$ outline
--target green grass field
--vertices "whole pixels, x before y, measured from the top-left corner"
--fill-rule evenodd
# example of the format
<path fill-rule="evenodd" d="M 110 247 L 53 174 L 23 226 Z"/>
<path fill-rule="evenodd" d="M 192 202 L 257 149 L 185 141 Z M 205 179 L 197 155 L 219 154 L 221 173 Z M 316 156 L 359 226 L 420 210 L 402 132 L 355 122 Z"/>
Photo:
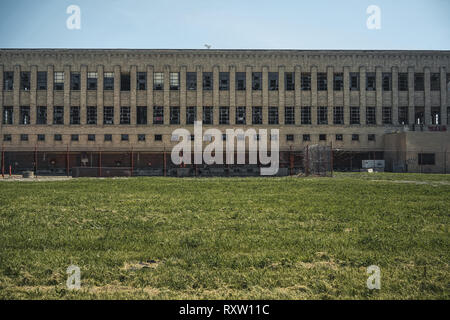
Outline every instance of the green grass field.
<path fill-rule="evenodd" d="M 0 298 L 5 299 L 220 299 L 450 299 L 450 175 L 378 174 L 338 174 L 333 178 L 183 178 L 77 179 L 65 181 L 33 182 L 0 182 Z M 366 267 L 377 264 L 381 270 L 381 290 L 369 290 L 366 286 L 367 276 Z M 67 267 L 72 264 L 81 267 L 81 290 L 67 290 Z"/>

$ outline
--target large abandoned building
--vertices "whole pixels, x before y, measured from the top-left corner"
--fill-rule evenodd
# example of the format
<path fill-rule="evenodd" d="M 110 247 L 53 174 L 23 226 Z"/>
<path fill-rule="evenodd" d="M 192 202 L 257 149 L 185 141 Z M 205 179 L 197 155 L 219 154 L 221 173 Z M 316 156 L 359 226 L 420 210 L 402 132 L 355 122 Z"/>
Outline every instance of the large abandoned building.
<path fill-rule="evenodd" d="M 333 169 L 359 171 L 363 166 L 363 160 L 384 160 L 385 170 L 399 172 L 448 172 L 450 168 L 450 134 L 447 130 L 450 118 L 450 51 L 356 51 L 250 50 L 159 50 L 37 49 L 0 49 L 0 93 L 2 156 L 2 172 L 18 173 L 24 170 L 34 170 L 41 174 L 70 174 L 74 168 L 93 168 L 92 175 L 102 175 L 101 171 L 126 168 L 136 175 L 173 174 L 175 166 L 170 162 L 170 152 L 175 143 L 171 133 L 177 128 L 192 128 L 195 120 L 202 121 L 204 129 L 215 127 L 224 131 L 228 128 L 279 128 L 280 167 L 289 169 L 290 173 L 302 171 L 304 166 L 305 147 L 309 145 L 328 145 L 333 149 Z"/>

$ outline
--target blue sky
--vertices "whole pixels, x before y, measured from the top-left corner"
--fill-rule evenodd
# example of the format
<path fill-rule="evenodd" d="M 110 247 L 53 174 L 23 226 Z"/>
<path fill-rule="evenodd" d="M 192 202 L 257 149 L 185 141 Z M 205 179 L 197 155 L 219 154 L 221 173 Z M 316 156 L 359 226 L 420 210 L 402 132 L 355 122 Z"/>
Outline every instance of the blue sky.
<path fill-rule="evenodd" d="M 217 49 L 398 49 L 450 50 L 450 0 L 322 0 L 318 1 L 268 0 L 170 0 L 56 0 L 28 1 L 24 0 L 0 1 L 0 48 L 203 48 L 206 43 Z M 381 30 L 369 30 L 366 26 L 366 8 L 372 4 L 381 7 Z M 81 30 L 70 30 L 66 28 L 67 13 L 66 8 L 73 3 L 81 8 Z"/>

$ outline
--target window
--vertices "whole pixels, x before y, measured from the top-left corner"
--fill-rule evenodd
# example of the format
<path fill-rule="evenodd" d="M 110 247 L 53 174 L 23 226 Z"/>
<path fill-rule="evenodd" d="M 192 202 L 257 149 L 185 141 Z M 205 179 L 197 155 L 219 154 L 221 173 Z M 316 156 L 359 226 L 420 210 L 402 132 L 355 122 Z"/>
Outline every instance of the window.
<path fill-rule="evenodd" d="M 319 141 L 326 141 L 326 134 L 319 134 Z"/>
<path fill-rule="evenodd" d="M 43 142 L 41 141 L 45 141 L 45 134 L 38 134 L 37 136 L 37 140 Z"/>
<path fill-rule="evenodd" d="M 88 141 L 95 141 L 96 137 L 95 134 L 88 134 Z"/>
<path fill-rule="evenodd" d="M 262 124 L 263 122 L 263 114 L 262 107 L 252 107 L 252 124 L 258 125 L 256 124 Z"/>
<path fill-rule="evenodd" d="M 303 134 L 302 138 L 303 140 L 304 141 L 310 141 L 310 135 L 308 134 Z"/>
<path fill-rule="evenodd" d="M 12 125 L 13 123 L 13 107 L 11 106 L 5 106 L 4 108 L 3 106 L 3 111 L 2 124 L 5 125 Z"/>
<path fill-rule="evenodd" d="M 11 134 L 4 134 L 3 137 L 3 141 L 8 142 L 12 141 L 12 137 Z"/>
<path fill-rule="evenodd" d="M 292 134 L 287 134 L 286 137 L 286 141 L 294 141 L 294 135 Z"/>
<path fill-rule="evenodd" d="M 333 123 L 338 125 L 340 124 L 344 124 L 344 111 L 342 106 L 337 106 L 333 108 Z"/>
<path fill-rule="evenodd" d="M 155 134 L 154 136 L 154 140 L 157 141 L 162 141 L 162 135 L 160 134 Z"/>
<path fill-rule="evenodd" d="M 73 125 L 79 125 L 80 123 L 80 107 L 76 106 L 72 106 L 71 108 L 70 106 L 70 124 Z"/>
<path fill-rule="evenodd" d="M 131 118 L 130 120 L 131 114 L 130 116 L 131 110 L 131 108 L 127 106 L 123 106 L 121 107 L 120 108 L 120 124 L 123 125 L 127 125 L 131 123 Z"/>
<path fill-rule="evenodd" d="M 352 134 L 352 141 L 359 141 L 359 134 Z"/>
<path fill-rule="evenodd" d="M 54 90 L 64 90 L 64 72 L 54 72 Z"/>
<path fill-rule="evenodd" d="M 191 134 L 190 136 L 190 140 L 193 141 L 195 140 L 195 135 Z"/>
<path fill-rule="evenodd" d="M 121 73 L 120 80 L 120 85 L 121 91 L 130 91 L 130 83 L 131 79 L 130 77 L 130 73 Z"/>
<path fill-rule="evenodd" d="M 382 85 L 383 91 L 391 91 L 392 89 L 392 74 L 390 73 L 382 73 Z"/>
<path fill-rule="evenodd" d="M 40 71 L 38 72 L 37 73 L 37 90 L 47 90 L 47 72 Z"/>
<path fill-rule="evenodd" d="M 317 90 L 320 91 L 326 91 L 327 89 L 327 74 L 325 73 L 317 73 Z"/>
<path fill-rule="evenodd" d="M 145 106 L 137 106 L 137 124 L 140 125 L 146 125 L 147 123 L 147 107 Z"/>
<path fill-rule="evenodd" d="M 180 123 L 180 107 L 178 106 L 174 106 L 170 107 L 170 124 L 175 125 L 181 124 Z"/>
<path fill-rule="evenodd" d="M 20 119 L 19 117 L 20 122 L 19 123 L 23 125 L 29 125 L 30 123 L 30 107 L 28 106 L 21 106 L 20 109 Z"/>
<path fill-rule="evenodd" d="M 219 124 L 229 124 L 230 117 L 229 112 L 229 107 L 219 107 Z"/>
<path fill-rule="evenodd" d="M 294 125 L 295 123 L 295 107 L 291 106 L 287 106 L 289 107 L 285 107 L 285 124 L 288 125 Z"/>
<path fill-rule="evenodd" d="M 441 120 L 440 107 L 432 107 L 431 110 L 431 121 L 433 125 L 439 125 L 441 124 Z"/>
<path fill-rule="evenodd" d="M 112 135 L 110 134 L 105 134 L 104 137 L 104 141 L 107 142 L 111 142 L 112 140 Z"/>
<path fill-rule="evenodd" d="M 129 135 L 127 134 L 121 134 L 121 141 L 129 141 Z"/>
<path fill-rule="evenodd" d="M 227 140 L 227 135 L 226 134 L 222 134 L 222 140 L 225 141 Z"/>
<path fill-rule="evenodd" d="M 415 73 L 414 76 L 414 87 L 415 91 L 424 91 L 424 74 L 422 73 Z"/>
<path fill-rule="evenodd" d="M 269 107 L 268 110 L 268 124 L 278 124 L 279 122 L 279 116 L 278 107 Z"/>
<path fill-rule="evenodd" d="M 13 90 L 14 76 L 14 72 L 12 71 L 8 71 L 4 72 L 4 79 L 3 88 L 5 91 L 9 91 Z"/>
<path fill-rule="evenodd" d="M 236 90 L 246 90 L 246 73 L 244 72 L 236 72 Z"/>
<path fill-rule="evenodd" d="M 180 82 L 179 73 L 177 72 L 170 72 L 169 77 L 169 82 L 170 90 L 179 90 Z"/>
<path fill-rule="evenodd" d="M 203 90 L 213 90 L 213 77 L 212 72 L 203 72 Z"/>
<path fill-rule="evenodd" d="M 424 111 L 424 107 L 415 106 L 415 124 L 424 124 L 424 117 L 425 113 Z"/>
<path fill-rule="evenodd" d="M 141 142 L 145 141 L 146 139 L 146 135 L 144 134 L 138 134 L 138 141 Z"/>
<path fill-rule="evenodd" d="M 203 124 L 210 125 L 214 124 L 213 123 L 213 107 L 209 106 L 204 106 L 203 109 Z"/>
<path fill-rule="evenodd" d="M 311 124 L 311 107 L 301 107 L 301 124 Z"/>
<path fill-rule="evenodd" d="M 186 75 L 186 82 L 187 90 L 197 90 L 197 73 L 195 72 L 187 72 Z"/>
<path fill-rule="evenodd" d="M 70 75 L 70 86 L 71 90 L 79 90 L 81 89 L 80 85 L 81 81 L 81 77 L 79 72 L 71 72 Z"/>
<path fill-rule="evenodd" d="M 335 136 L 335 140 L 338 141 L 343 141 L 343 135 L 341 134 L 336 134 Z"/>
<path fill-rule="evenodd" d="M 105 72 L 104 75 L 104 90 L 114 90 L 114 73 L 112 72 Z"/>
<path fill-rule="evenodd" d="M 21 72 L 20 75 L 20 89 L 26 91 L 30 90 L 30 72 Z"/>
<path fill-rule="evenodd" d="M 398 76 L 398 90 L 401 91 L 408 91 L 408 73 L 399 73 Z"/>
<path fill-rule="evenodd" d="M 219 75 L 219 90 L 229 90 L 229 72 L 220 72 Z"/>
<path fill-rule="evenodd" d="M 21 134 L 20 136 L 20 140 L 23 141 L 28 141 L 28 134 Z"/>
<path fill-rule="evenodd" d="M 375 125 L 376 123 L 376 111 L 375 107 L 367 107 L 366 110 L 366 123 L 369 125 Z"/>
<path fill-rule="evenodd" d="M 358 107 L 350 107 L 350 124 L 360 124 L 360 108 Z"/>
<path fill-rule="evenodd" d="M 63 125 L 64 123 L 64 107 L 62 106 L 54 106 L 53 111 L 53 124 L 56 125 Z"/>
<path fill-rule="evenodd" d="M 268 86 L 269 91 L 274 91 L 278 90 L 278 72 L 269 72 L 268 75 L 268 82 L 269 88 Z"/>
<path fill-rule="evenodd" d="M 194 106 L 188 106 L 186 109 L 186 124 L 194 124 L 197 118 L 197 114 L 196 107 Z"/>
<path fill-rule="evenodd" d="M 391 124 L 392 122 L 392 108 L 390 107 L 382 107 L 382 120 L 383 124 Z"/>
<path fill-rule="evenodd" d="M 301 90 L 306 91 L 310 91 L 311 89 L 311 74 L 309 73 L 301 73 Z"/>
<path fill-rule="evenodd" d="M 447 125 L 450 125 L 450 107 L 447 107 Z"/>
<path fill-rule="evenodd" d="M 236 119 L 235 123 L 238 124 L 246 124 L 246 107 L 237 107 L 236 110 Z"/>
<path fill-rule="evenodd" d="M 335 73 L 334 75 L 333 88 L 335 91 L 339 91 L 343 90 L 343 73 Z"/>
<path fill-rule="evenodd" d="M 253 72 L 252 75 L 252 90 L 261 90 L 262 88 L 262 73 L 260 72 Z"/>
<path fill-rule="evenodd" d="M 87 90 L 97 90 L 98 76 L 97 72 L 88 72 L 87 75 Z"/>
<path fill-rule="evenodd" d="M 45 106 L 37 106 L 36 109 L 36 116 L 37 116 L 36 120 L 36 124 L 40 125 L 44 125 L 47 124 L 47 107 Z"/>
<path fill-rule="evenodd" d="M 292 72 L 285 72 L 285 90 L 287 91 L 291 91 L 295 89 L 295 82 L 294 73 Z"/>
<path fill-rule="evenodd" d="M 375 141 L 375 134 L 368 134 L 368 141 Z"/>
<path fill-rule="evenodd" d="M 431 91 L 440 91 L 440 73 L 431 73 L 430 76 L 430 81 Z"/>
<path fill-rule="evenodd" d="M 360 89 L 360 74 L 356 72 L 352 72 L 354 73 L 350 73 L 349 77 L 350 81 L 350 91 L 359 91 Z"/>
<path fill-rule="evenodd" d="M 160 72 L 155 72 L 153 75 L 153 89 L 156 90 L 163 90 L 164 88 L 164 73 Z"/>
<path fill-rule="evenodd" d="M 160 106 L 154 106 L 153 109 L 153 124 L 164 124 L 164 107 Z"/>
<path fill-rule="evenodd" d="M 60 134 L 54 134 L 54 141 L 62 141 L 62 135 Z"/>
<path fill-rule="evenodd" d="M 87 114 L 86 120 L 88 125 L 96 125 L 97 123 L 97 107 L 93 106 L 88 106 L 86 110 Z"/>
<path fill-rule="evenodd" d="M 375 91 L 376 89 L 376 74 L 373 72 L 370 72 L 366 73 L 366 90 L 369 91 Z"/>
<path fill-rule="evenodd" d="M 450 91 L 450 73 L 448 73 L 447 72 L 446 77 L 447 91 Z"/>
<path fill-rule="evenodd" d="M 110 106 L 105 106 L 104 109 L 104 115 L 103 124 L 107 125 L 111 125 L 114 124 L 114 107 Z"/>
<path fill-rule="evenodd" d="M 328 108 L 323 106 L 319 107 L 318 106 L 317 118 L 318 116 L 317 122 L 319 125 L 328 124 Z"/>
<path fill-rule="evenodd" d="M 137 90 L 147 90 L 147 73 L 145 72 L 137 72 L 136 76 L 137 78 L 137 82 L 136 86 Z"/>
<path fill-rule="evenodd" d="M 433 153 L 419 153 L 418 156 L 418 164 L 421 165 L 435 165 L 435 154 Z"/>
<path fill-rule="evenodd" d="M 398 122 L 403 125 L 408 124 L 408 107 L 399 107 L 398 110 Z"/>
<path fill-rule="evenodd" d="M 75 142 L 78 141 L 79 141 L 79 135 L 77 134 L 71 134 L 71 141 Z"/>

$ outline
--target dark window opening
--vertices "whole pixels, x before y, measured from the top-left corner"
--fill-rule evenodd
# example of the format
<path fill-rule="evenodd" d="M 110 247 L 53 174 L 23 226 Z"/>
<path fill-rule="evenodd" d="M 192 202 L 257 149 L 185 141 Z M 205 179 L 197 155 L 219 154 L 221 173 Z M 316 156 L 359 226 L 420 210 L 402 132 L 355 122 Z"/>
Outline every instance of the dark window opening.
<path fill-rule="evenodd" d="M 164 124 L 164 107 L 162 106 L 154 106 L 153 109 L 153 124 Z"/>
<path fill-rule="evenodd" d="M 141 142 L 145 141 L 146 139 L 146 135 L 144 134 L 138 134 L 138 141 Z"/>
<path fill-rule="evenodd" d="M 204 106 L 203 109 L 203 121 L 202 123 L 206 125 L 212 125 L 213 123 L 213 107 L 209 106 Z"/>
<path fill-rule="evenodd" d="M 415 91 L 424 91 L 424 74 L 422 73 L 415 73 L 414 76 L 414 87 Z"/>
<path fill-rule="evenodd" d="M 53 109 L 53 124 L 56 125 L 63 125 L 64 123 L 64 107 L 62 106 L 55 106 Z"/>
<path fill-rule="evenodd" d="M 382 120 L 383 124 L 392 124 L 392 108 L 390 107 L 382 107 Z"/>
<path fill-rule="evenodd" d="M 252 110 L 252 124 L 258 125 L 263 123 L 263 112 L 262 107 L 253 107 Z"/>
<path fill-rule="evenodd" d="M 236 90 L 246 90 L 246 73 L 244 72 L 236 72 Z"/>
<path fill-rule="evenodd" d="M 360 89 L 360 74 L 355 72 L 354 73 L 350 73 L 350 91 L 359 91 Z"/>
<path fill-rule="evenodd" d="M 30 72 L 21 72 L 20 75 L 20 89 L 26 91 L 30 90 Z"/>
<path fill-rule="evenodd" d="M 121 141 L 129 141 L 129 135 L 127 134 L 121 134 Z"/>
<path fill-rule="evenodd" d="M 235 123 L 238 124 L 246 124 L 246 107 L 237 107 L 236 110 L 236 119 Z"/>
<path fill-rule="evenodd" d="M 114 124 L 114 107 L 110 106 L 105 106 L 104 109 L 104 115 L 103 124 L 107 125 L 111 125 Z"/>
<path fill-rule="evenodd" d="M 337 125 L 344 124 L 344 109 L 342 106 L 338 106 L 333 108 L 333 123 Z"/>
<path fill-rule="evenodd" d="M 301 107 L 301 124 L 311 124 L 311 107 Z"/>
<path fill-rule="evenodd" d="M 95 141 L 96 136 L 94 135 L 96 134 L 88 134 L 88 141 Z"/>
<path fill-rule="evenodd" d="M 180 107 L 178 106 L 174 106 L 170 107 L 170 124 L 175 125 L 181 124 L 180 123 Z"/>
<path fill-rule="evenodd" d="M 13 90 L 14 78 L 14 72 L 12 71 L 5 71 L 3 77 L 4 75 L 3 82 L 3 88 L 5 91 L 9 91 Z"/>
<path fill-rule="evenodd" d="M 20 109 L 20 121 L 19 123 L 23 125 L 29 125 L 31 120 L 30 117 L 30 107 L 28 106 L 21 106 Z"/>
<path fill-rule="evenodd" d="M 319 134 L 319 141 L 326 141 L 326 134 Z"/>
<path fill-rule="evenodd" d="M 335 140 L 338 141 L 342 141 L 343 139 L 343 135 L 341 134 L 336 134 L 335 136 Z"/>
<path fill-rule="evenodd" d="M 435 165 L 435 154 L 433 153 L 419 153 L 418 156 L 418 164 L 421 165 Z"/>
<path fill-rule="evenodd" d="M 343 73 L 335 73 L 334 75 L 333 88 L 335 91 L 339 91 L 343 90 Z"/>
<path fill-rule="evenodd" d="M 408 112 L 408 107 L 399 107 L 398 112 L 398 120 L 399 124 L 403 125 L 408 124 L 408 117 L 409 119 Z"/>
<path fill-rule="evenodd" d="M 123 125 L 127 125 L 131 123 L 131 108 L 127 106 L 124 106 L 120 107 L 120 124 Z"/>
<path fill-rule="evenodd" d="M 62 141 L 62 135 L 60 134 L 54 134 L 54 141 Z"/>
<path fill-rule="evenodd" d="M 368 134 L 368 141 L 375 141 L 375 134 Z"/>
<path fill-rule="evenodd" d="M 120 80 L 120 85 L 121 91 L 130 91 L 130 87 L 131 83 L 130 84 L 131 79 L 130 77 L 130 73 L 121 73 Z"/>
<path fill-rule="evenodd" d="M 87 90 L 97 90 L 98 79 L 98 75 L 97 72 L 88 72 L 87 75 Z"/>
<path fill-rule="evenodd" d="M 279 112 L 278 107 L 269 107 L 268 110 L 268 124 L 279 124 Z"/>
<path fill-rule="evenodd" d="M 212 72 L 203 72 L 203 83 L 202 81 L 203 86 L 203 90 L 207 90 L 208 91 L 213 90 L 213 76 Z"/>
<path fill-rule="evenodd" d="M 37 136 L 37 140 L 40 141 L 45 141 L 45 134 L 38 134 Z"/>
<path fill-rule="evenodd" d="M 54 72 L 54 90 L 61 91 L 59 90 L 64 90 L 64 72 Z"/>
<path fill-rule="evenodd" d="M 440 125 L 441 123 L 441 116 L 440 107 L 432 107 L 431 110 L 431 121 L 433 125 Z"/>
<path fill-rule="evenodd" d="M 137 75 L 137 90 L 147 90 L 147 73 L 145 72 L 137 72 L 136 77 Z"/>
<path fill-rule="evenodd" d="M 93 106 L 88 106 L 86 112 L 87 110 L 87 115 L 86 120 L 87 118 L 87 124 L 89 125 L 93 125 L 97 124 L 97 107 Z"/>
<path fill-rule="evenodd" d="M 8 142 L 12 141 L 12 137 L 11 134 L 4 134 L 3 137 L 3 141 Z"/>
<path fill-rule="evenodd" d="M 319 125 L 323 125 L 328 124 L 328 109 L 327 107 L 321 106 L 322 107 L 318 107 L 317 112 L 317 118 L 318 116 L 317 122 Z"/>
<path fill-rule="evenodd" d="M 295 90 L 295 82 L 294 73 L 292 72 L 286 72 L 285 75 L 285 89 L 286 91 L 290 91 Z"/>
<path fill-rule="evenodd" d="M 70 106 L 70 124 L 73 125 L 79 125 L 80 123 L 80 107 L 76 106 L 72 106 L 71 108 Z"/>
<path fill-rule="evenodd" d="M 220 72 L 219 75 L 219 90 L 229 90 L 229 72 Z"/>
<path fill-rule="evenodd" d="M 366 124 L 371 125 L 375 125 L 376 123 L 376 111 L 375 107 L 367 107 L 366 110 Z"/>
<path fill-rule="evenodd" d="M 430 76 L 430 87 L 431 91 L 440 91 L 440 73 L 431 73 Z"/>
<path fill-rule="evenodd" d="M 47 72 L 37 72 L 37 90 L 47 90 Z"/>
<path fill-rule="evenodd" d="M 310 91 L 311 89 L 311 74 L 309 73 L 301 73 L 301 90 L 306 91 Z"/>
<path fill-rule="evenodd" d="M 197 73 L 195 72 L 187 72 L 186 75 L 186 82 L 187 90 L 197 90 Z"/>
<path fill-rule="evenodd" d="M 146 125 L 147 123 L 147 107 L 145 106 L 137 106 L 137 124 L 140 125 Z"/>
<path fill-rule="evenodd" d="M 352 141 L 359 141 L 359 134 L 352 134 Z"/>
<path fill-rule="evenodd" d="M 162 141 L 162 135 L 160 134 L 155 134 L 154 136 L 154 140 L 157 141 Z"/>
<path fill-rule="evenodd" d="M 71 72 L 70 77 L 70 84 L 71 90 L 75 90 L 77 91 L 81 89 L 81 76 L 79 72 Z"/>
<path fill-rule="evenodd" d="M 20 140 L 23 141 L 28 141 L 28 134 L 21 134 L 20 136 Z"/>
<path fill-rule="evenodd" d="M 186 108 L 186 124 L 194 124 L 197 118 L 197 111 L 195 106 L 190 106 Z"/>
<path fill-rule="evenodd" d="M 105 72 L 104 75 L 104 90 L 114 90 L 114 73 L 110 72 Z"/>
<path fill-rule="evenodd" d="M 358 107 L 350 107 L 350 124 L 360 124 L 360 108 Z"/>
<path fill-rule="evenodd" d="M 408 91 L 408 73 L 399 73 L 398 76 L 398 90 L 401 91 Z"/>
<path fill-rule="evenodd" d="M 382 76 L 382 85 L 383 91 L 391 91 L 392 89 L 392 74 L 390 73 L 383 73 Z"/>
<path fill-rule="evenodd" d="M 310 135 L 308 134 L 303 134 L 302 138 L 303 140 L 304 141 L 310 141 Z"/>
<path fill-rule="evenodd" d="M 286 141 L 294 141 L 294 135 L 292 134 L 287 134 L 286 137 Z"/>
<path fill-rule="evenodd" d="M 11 106 L 5 106 L 4 108 L 3 106 L 3 111 L 2 124 L 7 125 L 12 125 L 13 123 L 13 107 Z"/>
<path fill-rule="evenodd" d="M 40 125 L 44 125 L 47 124 L 47 107 L 45 106 L 37 106 L 36 113 L 37 118 L 36 119 L 36 124 Z"/>
<path fill-rule="evenodd" d="M 112 141 L 112 135 L 110 134 L 105 134 L 104 136 L 104 140 L 105 142 L 109 142 Z"/>
<path fill-rule="evenodd" d="M 79 141 L 79 135 L 77 134 L 71 134 L 71 141 L 75 141 L 73 142 Z"/>
<path fill-rule="evenodd" d="M 366 73 L 366 90 L 369 91 L 375 91 L 376 89 L 376 73 L 372 72 L 371 72 Z"/>
<path fill-rule="evenodd" d="M 285 107 L 285 124 L 288 125 L 294 125 L 295 123 L 295 107 L 291 106 L 287 106 L 289 107 Z"/>
<path fill-rule="evenodd" d="M 230 117 L 229 112 L 229 107 L 219 107 L 219 124 L 229 124 Z"/>
<path fill-rule="evenodd" d="M 278 90 L 278 72 L 269 72 L 268 75 L 268 82 L 269 88 L 268 86 L 269 91 L 274 91 Z"/>
<path fill-rule="evenodd" d="M 415 107 L 415 124 L 422 125 L 420 124 L 424 124 L 425 115 L 424 108 L 425 107 Z"/>
<path fill-rule="evenodd" d="M 317 73 L 317 90 L 320 91 L 326 91 L 327 89 L 327 73 Z"/>
<path fill-rule="evenodd" d="M 252 90 L 261 90 L 262 88 L 262 73 L 260 72 L 253 72 L 252 75 Z"/>

